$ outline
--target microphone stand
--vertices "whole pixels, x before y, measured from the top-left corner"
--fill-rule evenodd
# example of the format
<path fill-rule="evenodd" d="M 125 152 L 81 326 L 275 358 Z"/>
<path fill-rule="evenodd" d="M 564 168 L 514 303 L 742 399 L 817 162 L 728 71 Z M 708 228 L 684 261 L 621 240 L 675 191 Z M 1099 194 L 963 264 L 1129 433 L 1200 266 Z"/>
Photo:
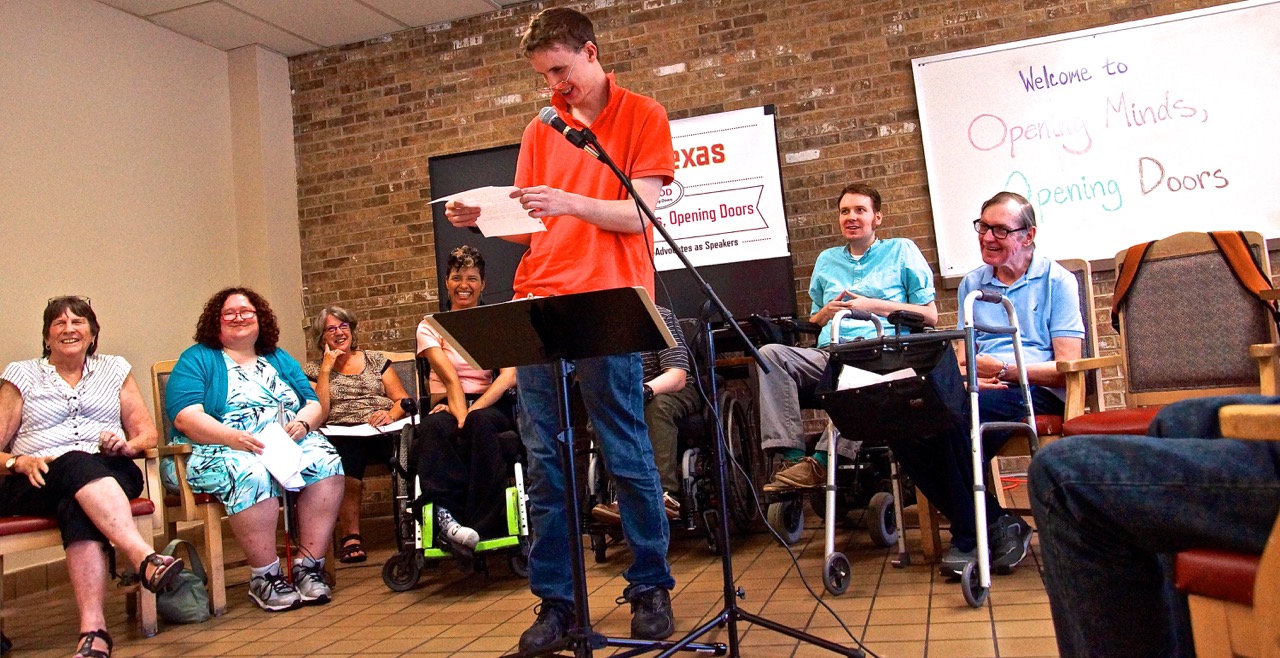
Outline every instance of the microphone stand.
<path fill-rule="evenodd" d="M 864 658 L 865 654 L 857 648 L 846 647 L 740 609 L 737 605 L 737 598 L 746 598 L 745 590 L 734 588 L 727 503 L 727 471 L 721 423 L 715 423 L 717 436 L 713 452 L 717 471 L 718 529 L 724 584 L 723 594 L 724 606 L 716 616 L 671 645 L 664 641 L 651 646 L 670 647 L 659 654 L 660 658 L 671 656 L 716 627 L 727 626 L 729 656 L 739 656 L 738 621 L 743 621 L 763 627 L 850 658 Z M 704 295 L 735 332 L 759 368 L 767 375 L 770 369 L 713 289 L 679 248 L 669 233 L 636 191 L 629 176 L 616 165 L 588 127 L 580 131 L 587 143 L 579 146 L 608 167 L 623 185 L 649 222 L 669 246 L 697 283 Z M 714 392 L 710 399 L 716 419 L 721 416 L 717 397 Z M 570 138 L 571 143 L 577 144 L 576 140 Z"/>

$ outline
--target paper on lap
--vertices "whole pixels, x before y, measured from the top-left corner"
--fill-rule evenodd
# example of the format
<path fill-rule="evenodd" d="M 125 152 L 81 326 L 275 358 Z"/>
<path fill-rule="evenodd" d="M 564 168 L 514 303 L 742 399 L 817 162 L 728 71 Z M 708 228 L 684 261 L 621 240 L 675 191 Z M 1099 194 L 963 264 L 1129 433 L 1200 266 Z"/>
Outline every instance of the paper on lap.
<path fill-rule="evenodd" d="M 318 430 L 327 437 L 366 437 L 397 433 L 412 420 L 416 423 L 417 415 L 397 420 L 379 427 L 375 427 L 367 423 L 356 425 L 325 425 Z"/>
<path fill-rule="evenodd" d="M 263 451 L 258 457 L 274 478 L 286 489 L 295 491 L 306 485 L 301 475 L 303 454 L 301 446 L 291 438 L 281 425 L 273 423 L 254 436 L 263 444 Z"/>

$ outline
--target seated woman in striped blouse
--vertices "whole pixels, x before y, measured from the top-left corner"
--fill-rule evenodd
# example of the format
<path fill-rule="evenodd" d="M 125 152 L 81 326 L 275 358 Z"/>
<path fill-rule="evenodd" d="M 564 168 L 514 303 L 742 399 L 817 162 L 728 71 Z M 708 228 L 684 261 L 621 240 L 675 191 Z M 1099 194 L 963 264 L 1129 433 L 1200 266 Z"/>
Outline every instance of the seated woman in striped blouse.
<path fill-rule="evenodd" d="M 137 564 L 141 586 L 156 592 L 171 585 L 183 569 L 182 560 L 155 554 L 149 539 L 141 536 L 132 520 L 129 500 L 142 494 L 144 478 L 133 460 L 157 443 L 157 431 L 126 361 L 121 357 L 96 354 L 100 326 L 88 298 L 67 296 L 50 299 L 43 314 L 43 357 L 12 363 L 4 370 L 0 384 L 0 442 L 4 476 L 0 484 L 0 516 L 28 515 L 57 517 L 63 539 L 67 566 L 79 611 L 80 642 L 76 656 L 107 658 L 113 648 L 103 613 L 108 571 L 108 540 L 132 564 Z"/>

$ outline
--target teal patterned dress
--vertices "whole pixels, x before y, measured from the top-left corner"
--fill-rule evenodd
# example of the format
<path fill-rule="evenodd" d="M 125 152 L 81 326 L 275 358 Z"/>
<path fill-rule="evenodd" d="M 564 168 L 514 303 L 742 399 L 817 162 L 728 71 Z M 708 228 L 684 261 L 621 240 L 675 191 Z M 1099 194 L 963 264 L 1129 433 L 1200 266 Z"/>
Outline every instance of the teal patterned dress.
<path fill-rule="evenodd" d="M 212 495 L 222 502 L 229 514 L 239 513 L 257 503 L 281 495 L 281 487 L 255 454 L 221 445 L 196 444 L 180 434 L 174 434 L 173 443 L 192 443 L 193 452 L 188 462 L 187 477 L 193 491 Z M 228 379 L 227 410 L 220 422 L 232 428 L 258 434 L 270 424 L 292 421 L 303 405 L 297 394 L 269 362 L 260 357 L 251 365 L 242 367 L 223 353 Z M 343 472 L 340 459 L 335 449 L 319 432 L 311 431 L 298 442 L 304 451 L 302 476 L 306 486 Z M 173 464 L 167 460 L 162 466 L 162 477 L 170 488 L 177 487 Z"/>

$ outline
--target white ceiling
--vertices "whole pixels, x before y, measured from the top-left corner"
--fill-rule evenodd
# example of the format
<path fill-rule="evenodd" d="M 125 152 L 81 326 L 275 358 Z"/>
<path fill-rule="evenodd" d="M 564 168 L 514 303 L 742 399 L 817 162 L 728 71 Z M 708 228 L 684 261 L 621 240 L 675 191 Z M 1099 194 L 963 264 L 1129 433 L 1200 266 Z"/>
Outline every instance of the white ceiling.
<path fill-rule="evenodd" d="M 252 44 L 258 44 L 287 56 L 297 55 L 331 46 L 353 43 L 416 27 L 450 21 L 489 12 L 529 0 L 98 0 L 104 3 L 201 42 L 225 51 Z"/>

